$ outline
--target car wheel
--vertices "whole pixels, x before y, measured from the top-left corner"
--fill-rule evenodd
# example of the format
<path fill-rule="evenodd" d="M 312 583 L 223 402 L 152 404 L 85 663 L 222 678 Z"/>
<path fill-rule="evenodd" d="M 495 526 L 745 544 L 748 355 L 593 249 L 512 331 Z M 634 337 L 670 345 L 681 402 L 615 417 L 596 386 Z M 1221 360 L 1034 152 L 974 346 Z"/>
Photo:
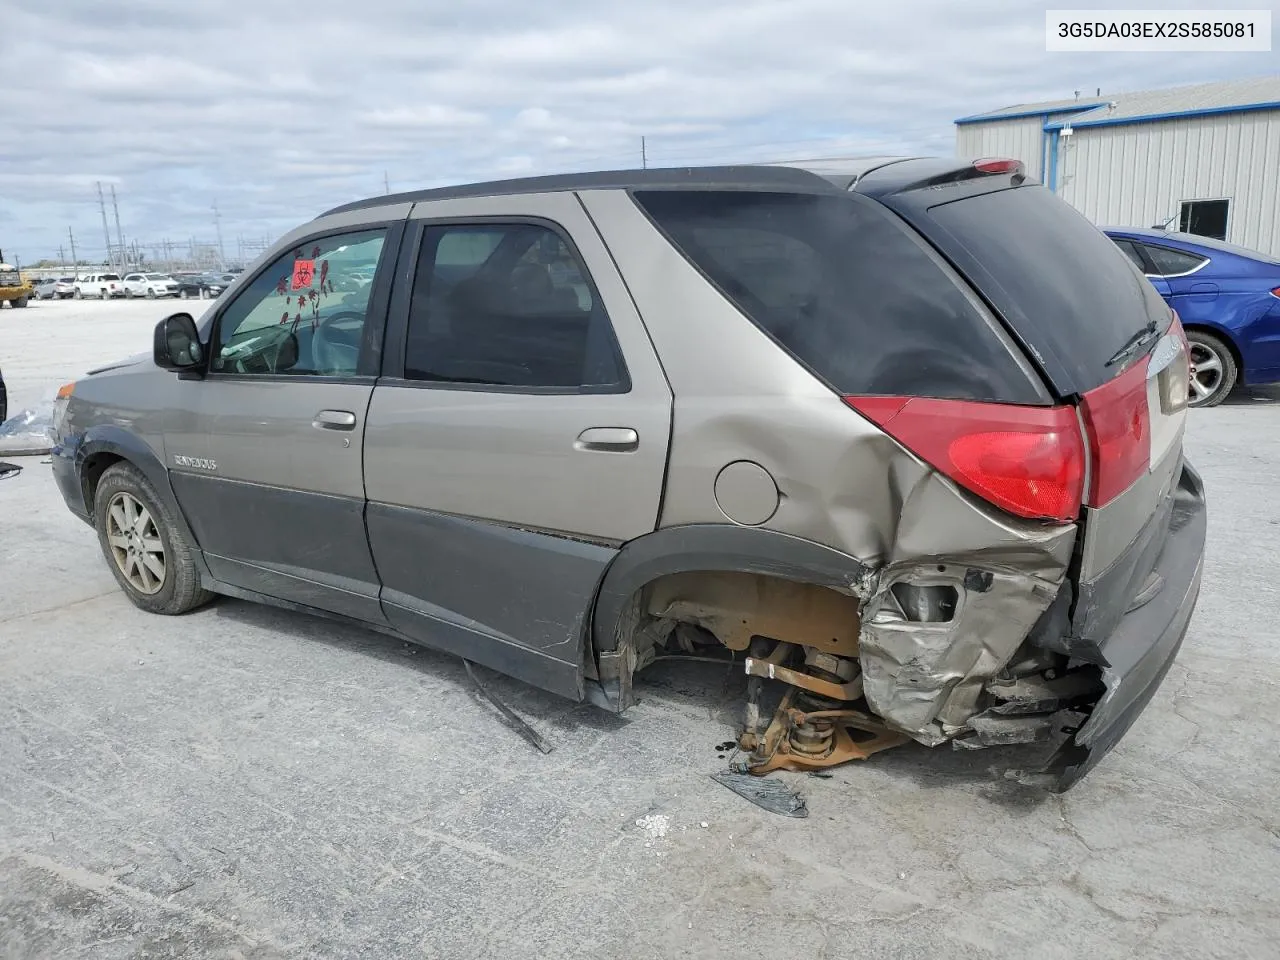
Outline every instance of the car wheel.
<path fill-rule="evenodd" d="M 83 295 L 82 291 L 78 287 L 73 294 L 73 298 L 77 300 L 83 300 Z"/>
<path fill-rule="evenodd" d="M 209 299 L 209 291 L 205 288 L 201 288 L 199 295 L 200 299 Z"/>
<path fill-rule="evenodd" d="M 178 295 L 180 299 L 185 300 L 189 298 L 189 292 L 185 289 L 180 290 Z"/>
<path fill-rule="evenodd" d="M 130 289 L 126 288 L 124 295 L 125 299 L 132 299 L 133 295 Z"/>
<path fill-rule="evenodd" d="M 1192 330 L 1187 332 L 1190 349 L 1191 378 L 1189 403 L 1193 407 L 1211 407 L 1220 404 L 1234 389 L 1238 376 L 1238 368 L 1231 350 L 1222 339 L 1206 332 Z"/>
<path fill-rule="evenodd" d="M 101 547 L 116 580 L 134 605 L 149 612 L 168 615 L 185 613 L 208 602 L 214 596 L 200 586 L 192 549 L 152 485 L 142 473 L 130 463 L 122 462 L 111 467 L 102 475 L 94 497 L 95 518 Z"/>
<path fill-rule="evenodd" d="M 12 302 L 13 306 L 20 308 L 25 308 L 28 304 L 28 297 L 21 297 Z"/>
<path fill-rule="evenodd" d="M 148 288 L 146 293 L 146 297 L 153 300 L 156 299 L 156 294 L 153 288 Z"/>

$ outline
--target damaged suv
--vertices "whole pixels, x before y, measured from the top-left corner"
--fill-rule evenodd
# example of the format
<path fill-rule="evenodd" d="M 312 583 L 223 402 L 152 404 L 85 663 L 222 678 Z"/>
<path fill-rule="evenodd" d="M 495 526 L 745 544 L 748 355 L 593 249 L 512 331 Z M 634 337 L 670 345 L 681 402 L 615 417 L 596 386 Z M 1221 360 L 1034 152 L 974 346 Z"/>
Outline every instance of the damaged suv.
<path fill-rule="evenodd" d="M 337 616 L 462 656 L 564 696 L 622 712 L 634 703 L 633 677 L 658 657 L 693 652 L 735 660 L 747 674 L 742 742 L 751 771 L 826 766 L 907 741 L 970 748 L 1038 742 L 1049 756 L 1036 782 L 1065 790 L 1120 738 L 1151 697 L 1179 649 L 1198 595 L 1207 518 L 1201 481 L 1182 454 L 1189 381 L 1188 348 L 1175 314 L 1109 239 L 1007 160 L 876 159 L 814 164 L 633 171 L 518 180 L 387 196 L 341 206 L 285 236 L 199 320 L 178 313 L 157 325 L 153 353 L 96 372 L 59 392 L 53 470 L 69 508 L 93 525 L 120 586 L 141 609 L 178 615 L 222 594 Z"/>

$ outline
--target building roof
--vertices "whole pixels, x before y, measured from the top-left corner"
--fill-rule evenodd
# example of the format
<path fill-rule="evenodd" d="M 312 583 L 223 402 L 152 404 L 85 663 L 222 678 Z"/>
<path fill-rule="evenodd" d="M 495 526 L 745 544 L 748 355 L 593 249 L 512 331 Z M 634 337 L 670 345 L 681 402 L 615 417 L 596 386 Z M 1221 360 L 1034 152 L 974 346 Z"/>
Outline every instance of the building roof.
<path fill-rule="evenodd" d="M 1212 114 L 1272 109 L 1280 110 L 1280 74 L 1246 79 L 1076 99 L 1017 104 L 955 120 L 958 125 L 1040 116 L 1044 117 L 1046 129 L 1060 128 L 1067 124 L 1076 127 L 1136 123 Z"/>

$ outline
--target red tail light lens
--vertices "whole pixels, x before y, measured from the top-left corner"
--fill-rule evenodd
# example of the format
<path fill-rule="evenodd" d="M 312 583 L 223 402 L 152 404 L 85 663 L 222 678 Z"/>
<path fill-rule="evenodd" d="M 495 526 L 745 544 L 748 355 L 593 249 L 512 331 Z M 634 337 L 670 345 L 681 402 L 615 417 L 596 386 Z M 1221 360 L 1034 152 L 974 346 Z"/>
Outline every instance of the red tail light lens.
<path fill-rule="evenodd" d="M 1022 517 L 1060 522 L 1075 520 L 1081 507 L 1085 467 L 1085 452 L 1078 422 L 1072 407 L 1029 407 L 968 401 L 921 398 L 851 397 L 844 397 L 845 402 L 956 483 L 1001 508 Z"/>
<path fill-rule="evenodd" d="M 1012 159 L 983 159 L 974 162 L 973 167 L 984 174 L 1010 174 L 1022 172 L 1023 165 L 1020 161 Z"/>
<path fill-rule="evenodd" d="M 1147 391 L 1147 362 L 1140 362 L 1111 381 L 1083 395 L 1081 407 L 1090 446 L 1091 480 L 1087 501 L 1090 506 L 1101 507 L 1111 502 L 1150 467 L 1151 427 Z"/>

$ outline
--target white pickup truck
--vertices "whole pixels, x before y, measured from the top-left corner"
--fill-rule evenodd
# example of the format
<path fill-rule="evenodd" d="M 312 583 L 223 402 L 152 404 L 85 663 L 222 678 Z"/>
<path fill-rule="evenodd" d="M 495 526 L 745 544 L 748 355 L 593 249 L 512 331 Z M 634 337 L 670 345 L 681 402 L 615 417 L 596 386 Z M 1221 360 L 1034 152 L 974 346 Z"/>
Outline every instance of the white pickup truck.
<path fill-rule="evenodd" d="M 104 300 L 115 297 L 121 297 L 125 295 L 123 283 L 119 275 L 112 273 L 95 273 L 78 276 L 75 282 L 73 296 L 76 300 L 95 297 Z"/>
<path fill-rule="evenodd" d="M 179 287 L 176 280 L 168 275 L 159 273 L 133 273 L 125 275 L 123 280 L 124 294 L 126 298 L 143 297 L 154 299 L 160 297 L 177 296 Z"/>

